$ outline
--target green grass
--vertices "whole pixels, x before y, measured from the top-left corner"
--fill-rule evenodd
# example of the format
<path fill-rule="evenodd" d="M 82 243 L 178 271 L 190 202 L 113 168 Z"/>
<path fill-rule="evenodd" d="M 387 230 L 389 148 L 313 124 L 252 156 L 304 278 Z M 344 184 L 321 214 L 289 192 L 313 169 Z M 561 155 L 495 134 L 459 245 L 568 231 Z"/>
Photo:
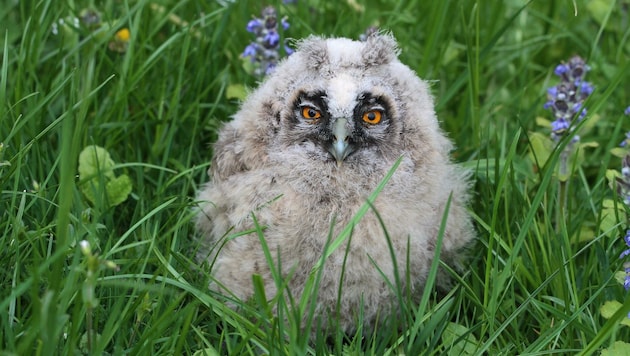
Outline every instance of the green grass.
<path fill-rule="evenodd" d="M 361 12 L 347 2 L 301 1 L 293 6 L 271 1 L 292 24 L 286 35 L 298 39 L 313 33 L 356 38 L 371 24 L 393 32 L 403 50 L 399 58 L 431 83 L 442 125 L 457 145 L 454 157 L 475 172 L 474 199 L 471 208 L 479 234 L 468 265 L 451 292 L 438 297 L 428 289 L 418 305 L 400 295 L 400 317 L 391 319 L 394 326 L 363 336 L 331 332 L 310 343 L 297 326 L 303 315 L 294 315 L 282 297 L 276 301 L 288 321 L 273 317 L 262 289 L 240 314 L 226 307 L 225 299 L 208 292 L 209 268 L 192 260 L 197 247 L 192 224 L 195 193 L 205 181 L 217 128 L 238 109 L 238 101 L 227 96 L 229 88 L 255 87 L 257 80 L 246 72 L 239 54 L 251 39 L 244 26 L 261 9 L 258 1 L 104 1 L 96 6 L 107 25 L 99 31 L 63 29 L 55 36 L 51 31 L 54 22 L 80 15 L 84 2 L 0 0 L 0 217 L 0 347 L 2 354 L 192 354 L 204 351 L 222 354 L 494 354 L 589 354 L 613 347 L 614 342 L 630 340 L 630 328 L 621 324 L 630 309 L 630 300 L 614 275 L 621 269 L 626 221 L 624 206 L 604 206 L 605 201 L 619 202 L 605 177 L 608 169 L 620 170 L 620 158 L 611 153 L 630 128 L 630 118 L 622 113 L 630 103 L 630 3 L 626 0 L 506 1 L 365 1 Z M 583 142 L 597 143 L 586 150 L 567 183 L 560 183 L 554 173 L 560 150 L 554 150 L 546 164 L 531 157 L 534 133 L 549 134 L 549 129 L 537 124 L 537 117 L 550 118 L 550 113 L 542 108 L 547 88 L 558 83 L 552 68 L 577 53 L 592 67 L 587 79 L 597 87 L 587 104 L 589 112 L 580 132 Z M 126 202 L 113 207 L 107 199 L 87 200 L 78 177 L 79 153 L 90 144 L 106 147 L 116 165 L 115 175 L 128 175 L 134 188 Z M 129 28 L 132 36 L 125 53 L 113 52 L 107 45 L 121 27 Z M 614 316 L 606 320 L 599 309 L 609 301 L 624 303 Z M 308 301 L 296 300 L 301 312 L 310 314 Z M 92 253 L 81 253 L 81 240 L 89 241 Z M 93 178 L 102 183 L 104 173 Z"/>

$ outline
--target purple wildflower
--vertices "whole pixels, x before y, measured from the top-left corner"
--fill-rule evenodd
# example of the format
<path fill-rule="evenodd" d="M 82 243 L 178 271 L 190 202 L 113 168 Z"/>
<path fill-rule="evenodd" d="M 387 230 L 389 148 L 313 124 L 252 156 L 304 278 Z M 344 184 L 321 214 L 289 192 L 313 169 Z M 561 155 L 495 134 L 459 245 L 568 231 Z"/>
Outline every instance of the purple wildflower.
<path fill-rule="evenodd" d="M 619 145 L 620 147 L 624 147 L 628 146 L 629 143 L 630 145 L 630 131 L 626 132 L 626 137 Z M 630 106 L 624 110 L 624 114 L 630 116 Z"/>
<path fill-rule="evenodd" d="M 560 64 L 555 68 L 554 72 L 557 76 L 561 76 L 565 73 L 569 71 L 569 69 L 567 65 L 565 64 Z"/>
<path fill-rule="evenodd" d="M 245 49 L 242 54 L 243 57 L 250 57 L 252 61 L 255 61 L 255 57 L 257 53 L 257 51 L 258 45 L 255 43 L 250 43 Z"/>
<path fill-rule="evenodd" d="M 621 177 L 616 178 L 617 194 L 622 200 L 626 207 L 630 207 L 630 155 L 626 155 L 623 160 L 621 166 Z M 625 248 L 619 256 L 620 260 L 630 256 L 630 227 L 623 238 L 625 244 Z M 626 291 L 630 291 L 630 261 L 625 261 L 623 265 L 625 274 L 623 284 L 623 286 Z M 630 319 L 630 312 L 628 316 Z"/>
<path fill-rule="evenodd" d="M 590 83 L 586 82 L 581 82 L 580 85 L 580 92 L 585 95 L 587 96 L 591 94 L 594 90 L 594 88 Z"/>
<path fill-rule="evenodd" d="M 618 196 L 622 198 L 623 202 L 630 207 L 630 155 L 627 155 L 622 162 L 621 177 L 616 179 L 617 185 L 617 192 Z M 628 236 L 627 234 L 625 240 L 628 241 Z"/>
<path fill-rule="evenodd" d="M 570 123 L 563 119 L 561 118 L 551 123 L 552 127 L 552 131 L 555 133 L 562 133 L 570 127 Z"/>
<path fill-rule="evenodd" d="M 254 19 L 249 21 L 246 27 L 246 30 L 251 33 L 255 33 L 262 28 L 263 25 L 260 19 Z"/>
<path fill-rule="evenodd" d="M 285 54 L 286 52 L 287 56 L 289 56 L 294 53 L 294 50 L 286 44 L 284 46 Z"/>
<path fill-rule="evenodd" d="M 271 73 L 275 68 L 276 64 L 274 63 L 268 63 L 265 69 L 265 73 L 266 75 Z"/>
<path fill-rule="evenodd" d="M 266 48 L 273 48 L 277 46 L 280 40 L 280 37 L 278 33 L 273 30 L 271 30 L 267 32 L 263 38 L 263 44 L 264 42 Z"/>
<path fill-rule="evenodd" d="M 281 37 L 278 31 L 278 22 L 276 9 L 270 6 L 263 9 L 261 13 L 261 18 L 255 18 L 249 21 L 246 27 L 247 31 L 254 34 L 255 38 L 245 49 L 242 54 L 242 57 L 249 57 L 254 65 L 254 74 L 260 78 L 272 72 L 276 66 L 280 58 L 280 49 Z M 280 23 L 283 30 L 287 30 L 290 26 L 287 18 L 281 18 Z M 290 55 L 293 51 L 284 43 L 284 50 L 286 55 Z"/>
<path fill-rule="evenodd" d="M 593 92 L 594 88 L 590 83 L 585 81 L 584 77 L 589 68 L 581 57 L 575 56 L 566 63 L 559 64 L 554 70 L 554 74 L 561 78 L 561 82 L 557 85 L 547 89 L 547 100 L 544 105 L 545 109 L 551 110 L 555 119 L 552 123 L 552 138 L 557 141 L 565 135 L 573 133 L 570 128 L 573 121 L 583 119 L 587 112 L 583 105 L 584 101 Z"/>
<path fill-rule="evenodd" d="M 630 263 L 626 262 L 625 264 L 624 262 L 624 270 L 626 274 L 625 276 L 623 285 L 626 291 L 630 290 Z M 628 248 L 621 253 L 619 258 L 622 259 L 630 255 L 630 229 L 628 229 L 624 238 L 624 240 Z"/>

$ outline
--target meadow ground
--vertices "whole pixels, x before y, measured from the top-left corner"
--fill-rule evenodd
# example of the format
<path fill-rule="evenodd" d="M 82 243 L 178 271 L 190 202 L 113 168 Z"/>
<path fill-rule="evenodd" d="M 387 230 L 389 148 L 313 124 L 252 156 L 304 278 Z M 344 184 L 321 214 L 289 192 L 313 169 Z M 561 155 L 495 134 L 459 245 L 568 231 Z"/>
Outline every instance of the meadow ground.
<path fill-rule="evenodd" d="M 630 104 L 630 2 L 626 0 L 522 1 L 391 1 L 269 1 L 291 25 L 280 33 L 282 39 L 300 39 L 312 34 L 357 38 L 372 25 L 392 32 L 400 43 L 402 61 L 431 83 L 441 124 L 456 144 L 455 159 L 474 171 L 474 201 L 471 207 L 479 237 L 472 249 L 470 262 L 451 293 L 437 296 L 428 288 L 420 303 L 401 302 L 398 326 L 366 335 L 323 334 L 310 344 L 297 323 L 300 317 L 281 321 L 270 316 L 271 305 L 261 300 L 236 314 L 208 290 L 208 266 L 194 262 L 195 241 L 192 221 L 196 191 L 204 184 L 217 128 L 237 110 L 243 94 L 258 83 L 250 61 L 240 56 L 254 37 L 245 28 L 264 6 L 259 1 L 117 0 L 97 2 L 0 0 L 0 348 L 2 355 L 47 354 L 410 354 L 628 354 L 630 299 L 623 285 L 626 244 L 626 184 L 620 175 L 630 117 L 623 112 Z M 588 65 L 578 114 L 587 109 L 581 120 L 558 122 L 546 101 L 558 92 L 557 66 L 578 54 Z M 94 145 L 104 148 L 94 161 Z"/>

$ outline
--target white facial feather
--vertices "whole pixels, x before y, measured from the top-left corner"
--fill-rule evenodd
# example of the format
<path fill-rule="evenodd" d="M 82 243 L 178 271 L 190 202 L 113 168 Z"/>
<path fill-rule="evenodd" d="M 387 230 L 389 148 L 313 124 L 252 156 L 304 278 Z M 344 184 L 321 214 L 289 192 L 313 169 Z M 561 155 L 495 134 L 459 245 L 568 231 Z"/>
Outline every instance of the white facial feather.
<path fill-rule="evenodd" d="M 326 94 L 329 99 L 328 102 L 330 106 L 329 111 L 332 116 L 336 118 L 346 117 L 347 118 L 351 116 L 357 99 L 358 86 L 355 80 L 349 74 L 340 74 L 340 75 L 333 77 L 329 82 Z"/>
<path fill-rule="evenodd" d="M 348 63 L 356 63 L 358 64 L 362 62 L 361 51 L 363 44 L 358 42 L 343 38 L 327 40 L 327 52 L 329 56 L 329 60 L 330 64 L 335 66 L 344 65 Z"/>

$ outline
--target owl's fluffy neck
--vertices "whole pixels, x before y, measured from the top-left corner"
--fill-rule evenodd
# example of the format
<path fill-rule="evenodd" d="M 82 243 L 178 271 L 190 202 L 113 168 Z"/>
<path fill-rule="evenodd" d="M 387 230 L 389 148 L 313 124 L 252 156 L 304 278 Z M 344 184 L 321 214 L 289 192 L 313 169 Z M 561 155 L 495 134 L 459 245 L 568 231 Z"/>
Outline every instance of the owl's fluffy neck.
<path fill-rule="evenodd" d="M 395 163 L 395 159 L 384 159 L 379 161 L 369 160 L 359 154 L 347 158 L 348 162 L 338 165 L 332 157 L 326 158 L 319 157 L 311 159 L 309 164 L 304 164 L 303 157 L 299 158 L 300 152 L 291 153 L 284 151 L 282 157 L 282 162 L 278 162 L 273 174 L 279 184 L 285 184 L 289 186 L 299 194 L 314 195 L 320 195 L 324 193 L 338 198 L 362 200 L 374 191 L 377 186 L 386 175 Z M 397 169 L 395 176 L 411 173 L 414 169 L 412 161 L 406 157 Z"/>

